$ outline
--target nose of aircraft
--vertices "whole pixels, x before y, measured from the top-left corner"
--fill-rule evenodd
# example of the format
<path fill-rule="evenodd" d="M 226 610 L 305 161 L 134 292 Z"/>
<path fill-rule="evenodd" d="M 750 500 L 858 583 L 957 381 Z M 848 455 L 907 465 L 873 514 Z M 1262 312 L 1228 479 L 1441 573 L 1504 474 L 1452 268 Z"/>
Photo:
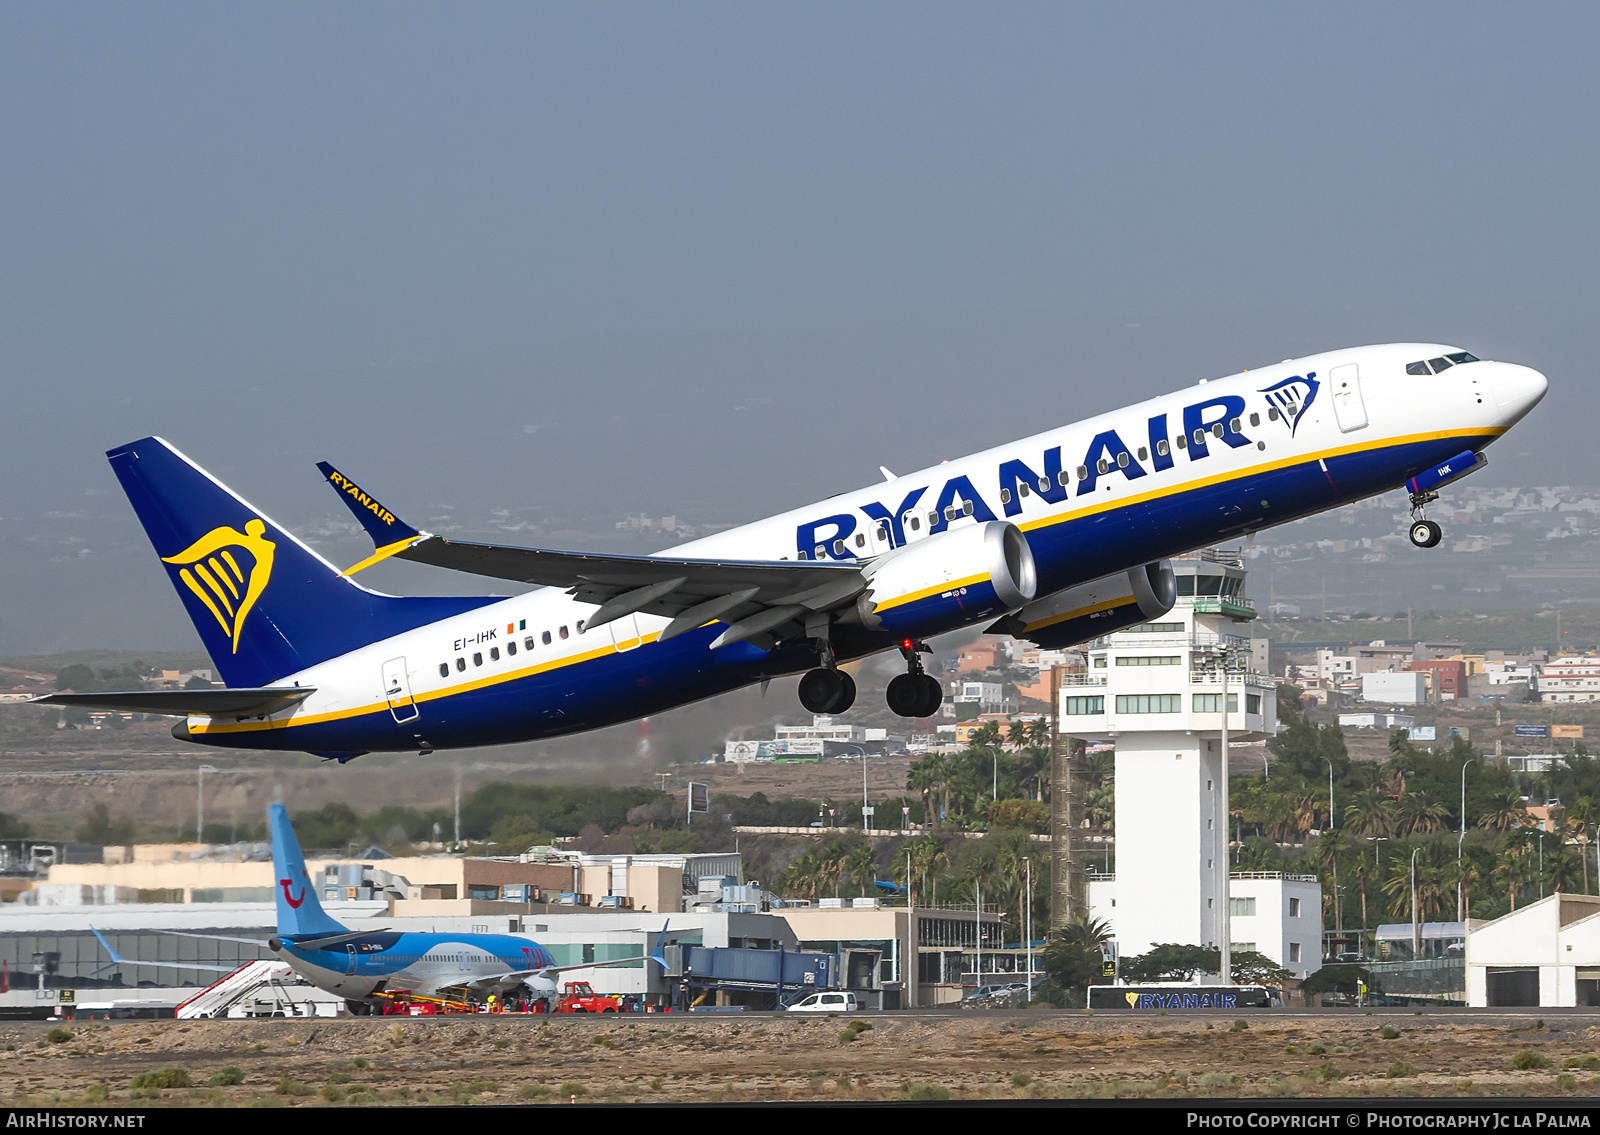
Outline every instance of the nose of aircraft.
<path fill-rule="evenodd" d="M 1544 396 L 1548 388 L 1548 381 L 1543 374 L 1531 368 L 1513 364 L 1499 363 L 1496 368 L 1491 381 L 1492 390 L 1502 416 L 1502 424 L 1508 426 L 1513 425 L 1528 413 Z"/>

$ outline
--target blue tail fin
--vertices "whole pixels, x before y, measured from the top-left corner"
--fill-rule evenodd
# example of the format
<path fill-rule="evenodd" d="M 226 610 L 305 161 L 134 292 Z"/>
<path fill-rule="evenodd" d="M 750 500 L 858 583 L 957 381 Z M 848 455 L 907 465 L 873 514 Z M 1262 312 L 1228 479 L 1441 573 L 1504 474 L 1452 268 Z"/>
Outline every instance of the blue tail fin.
<path fill-rule="evenodd" d="M 284 804 L 273 803 L 268 812 L 276 891 L 277 930 L 279 935 L 290 939 L 331 935 L 346 932 L 346 928 L 330 917 L 321 906 L 314 881 L 309 877 L 298 841 Z"/>
<path fill-rule="evenodd" d="M 230 686 L 259 687 L 367 644 L 492 602 L 487 598 L 411 598 L 380 595 L 341 577 L 334 567 L 164 441 L 152 436 L 110 451 L 107 456 L 224 681 Z"/>

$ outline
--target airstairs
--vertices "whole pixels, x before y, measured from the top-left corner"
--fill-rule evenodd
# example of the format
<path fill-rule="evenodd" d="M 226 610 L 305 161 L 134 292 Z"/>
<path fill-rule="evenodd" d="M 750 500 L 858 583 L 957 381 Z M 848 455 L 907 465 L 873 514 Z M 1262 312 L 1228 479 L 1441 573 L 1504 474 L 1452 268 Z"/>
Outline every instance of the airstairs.
<path fill-rule="evenodd" d="M 340 1003 L 298 978 L 288 964 L 277 960 L 263 959 L 247 963 L 178 1006 L 175 1014 L 178 1019 L 210 1019 L 226 1017 L 296 1017 L 331 1016 L 337 1013 Z"/>

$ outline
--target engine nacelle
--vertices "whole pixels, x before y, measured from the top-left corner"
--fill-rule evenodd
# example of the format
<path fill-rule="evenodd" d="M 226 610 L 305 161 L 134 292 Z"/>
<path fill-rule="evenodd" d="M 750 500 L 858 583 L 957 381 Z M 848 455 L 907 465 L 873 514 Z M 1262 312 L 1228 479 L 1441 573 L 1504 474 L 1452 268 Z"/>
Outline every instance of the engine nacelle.
<path fill-rule="evenodd" d="M 1027 540 L 1015 525 L 998 520 L 939 533 L 880 557 L 865 569 L 870 585 L 857 601 L 856 616 L 869 628 L 924 637 L 962 627 L 1023 608 L 1034 596 L 1037 585 L 1036 567 Z"/>
<path fill-rule="evenodd" d="M 1164 559 L 1042 597 L 990 627 L 990 631 L 1027 639 L 1046 649 L 1062 649 L 1139 623 L 1161 617 L 1171 610 L 1176 600 L 1176 578 L 1170 563 Z"/>

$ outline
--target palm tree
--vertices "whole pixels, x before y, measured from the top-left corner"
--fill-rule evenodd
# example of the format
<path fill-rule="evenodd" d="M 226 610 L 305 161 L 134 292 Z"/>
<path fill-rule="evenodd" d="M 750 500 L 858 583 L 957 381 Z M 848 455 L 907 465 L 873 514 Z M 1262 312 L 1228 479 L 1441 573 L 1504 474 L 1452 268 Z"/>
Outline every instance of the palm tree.
<path fill-rule="evenodd" d="M 1441 803 L 1435 801 L 1424 791 L 1405 792 L 1400 798 L 1396 806 L 1397 830 L 1400 834 L 1425 834 L 1446 825 L 1450 817 L 1449 809 Z"/>
<path fill-rule="evenodd" d="M 779 881 L 785 895 L 803 896 L 815 900 L 821 884 L 821 870 L 817 857 L 807 850 L 797 857 L 785 870 Z"/>
<path fill-rule="evenodd" d="M 1463 891 L 1462 912 L 1463 918 L 1470 918 L 1471 891 L 1474 884 L 1482 878 L 1480 870 L 1470 859 L 1465 859 L 1461 864 L 1455 875 L 1456 881 Z"/>
<path fill-rule="evenodd" d="M 1528 825 L 1531 821 L 1522 797 L 1515 789 L 1505 789 L 1492 795 L 1478 822 L 1478 826 L 1490 830 L 1505 832 L 1514 828 Z"/>
<path fill-rule="evenodd" d="M 1371 849 L 1363 849 L 1356 861 L 1353 868 L 1358 881 L 1360 894 L 1362 915 L 1363 941 L 1368 928 L 1367 883 L 1377 875 L 1377 862 Z"/>
<path fill-rule="evenodd" d="M 1003 741 L 1001 729 L 998 722 L 990 721 L 973 730 L 969 737 L 969 745 L 974 748 L 989 749 L 1002 747 Z"/>
<path fill-rule="evenodd" d="M 841 897 L 840 892 L 845 871 L 845 861 L 850 851 L 841 840 L 834 839 L 823 847 L 818 856 L 822 879 L 835 887 L 835 898 Z"/>
<path fill-rule="evenodd" d="M 1589 843 L 1589 828 L 1594 823 L 1596 815 L 1595 801 L 1589 796 L 1580 796 L 1568 812 L 1565 823 L 1568 840 L 1577 843 L 1580 848 L 1579 856 L 1582 861 L 1583 885 L 1585 894 L 1589 893 L 1588 864 L 1587 848 Z"/>
<path fill-rule="evenodd" d="M 923 801 L 925 824 L 930 827 L 938 827 L 938 814 L 933 805 L 933 794 L 944 785 L 947 777 L 947 763 L 941 754 L 930 754 L 908 766 L 907 789 L 920 793 Z"/>
<path fill-rule="evenodd" d="M 1393 829 L 1393 807 L 1384 795 L 1376 789 L 1370 789 L 1358 795 L 1345 809 L 1345 829 L 1355 834 L 1365 836 L 1388 836 Z"/>
<path fill-rule="evenodd" d="M 1085 796 L 1085 817 L 1091 826 L 1109 830 L 1114 827 L 1115 807 L 1115 784 L 1113 782 L 1091 790 Z"/>
<path fill-rule="evenodd" d="M 1510 905 L 1510 909 L 1514 912 L 1518 887 L 1524 878 L 1524 859 L 1528 853 L 1524 841 L 1508 841 L 1503 851 L 1500 863 L 1494 868 L 1493 875 L 1496 880 L 1507 887 Z"/>
<path fill-rule="evenodd" d="M 841 864 L 841 874 L 848 878 L 865 893 L 866 888 L 876 873 L 876 858 L 872 846 L 866 842 L 854 847 L 844 858 Z"/>

